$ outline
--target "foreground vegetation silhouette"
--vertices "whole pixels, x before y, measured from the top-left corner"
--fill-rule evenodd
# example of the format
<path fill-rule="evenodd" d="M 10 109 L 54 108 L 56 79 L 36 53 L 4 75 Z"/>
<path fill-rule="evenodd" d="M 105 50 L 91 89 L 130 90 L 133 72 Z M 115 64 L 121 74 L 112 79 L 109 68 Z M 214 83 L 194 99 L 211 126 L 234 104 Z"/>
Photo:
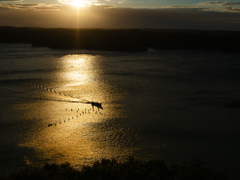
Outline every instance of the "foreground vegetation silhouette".
<path fill-rule="evenodd" d="M 28 180 L 32 179 L 37 180 L 78 180 L 128 180 L 159 180 L 157 179 L 166 180 L 223 180 L 227 179 L 224 173 L 211 170 L 210 168 L 205 167 L 202 162 L 195 158 L 189 163 L 185 163 L 181 164 L 177 163 L 173 163 L 168 167 L 163 160 L 153 160 L 144 162 L 136 161 L 133 157 L 129 157 L 127 162 L 122 163 L 118 162 L 114 159 L 111 160 L 107 159 L 103 159 L 99 162 L 100 161 L 95 162 L 92 166 L 84 166 L 81 170 L 77 170 L 72 167 L 69 163 L 65 163 L 60 165 L 54 164 L 46 164 L 43 168 L 39 169 L 23 169 L 19 171 L 14 172 L 9 175 L 0 177 L 1 180 Z"/>
<path fill-rule="evenodd" d="M 47 47 L 55 49 L 89 49 L 96 50 L 119 51 L 147 51 L 149 47 L 157 49 L 200 49 L 222 51 L 240 53 L 240 31 L 215 31 L 193 30 L 179 30 L 157 29 L 90 29 L 44 28 L 16 27 L 0 27 L 0 43 L 27 43 L 32 44 L 33 47 Z"/>

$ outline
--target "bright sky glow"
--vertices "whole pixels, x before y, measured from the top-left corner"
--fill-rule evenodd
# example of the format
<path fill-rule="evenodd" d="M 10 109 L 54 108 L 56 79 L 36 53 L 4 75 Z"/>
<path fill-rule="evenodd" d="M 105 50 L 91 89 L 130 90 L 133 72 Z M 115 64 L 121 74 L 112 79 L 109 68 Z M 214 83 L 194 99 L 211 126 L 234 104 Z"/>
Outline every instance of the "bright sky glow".
<path fill-rule="evenodd" d="M 89 0 L 58 0 L 60 4 L 61 5 L 65 5 L 63 4 L 67 5 L 71 5 L 74 6 L 78 8 L 84 7 L 88 7 L 96 4 L 97 1 Z"/>
<path fill-rule="evenodd" d="M 211 1 L 209 0 L 0 0 L 0 7 L 8 8 L 21 9 L 33 8 L 38 7 L 50 9 L 50 7 L 57 7 L 67 5 L 72 5 L 76 7 L 96 6 L 101 6 L 115 8 L 172 8 L 204 8 L 213 11 L 236 12 L 240 13 L 240 0 Z"/>
<path fill-rule="evenodd" d="M 105 28 L 169 28 L 198 29 L 240 29 L 240 0 L 226 0 L 222 1 L 208 0 L 0 0 L 0 26 L 25 26 L 58 27 L 65 27 Z"/>
<path fill-rule="evenodd" d="M 74 6 L 80 8 L 78 7 L 82 7 L 86 6 L 86 5 L 83 0 L 73 0 L 71 4 L 74 5 Z"/>

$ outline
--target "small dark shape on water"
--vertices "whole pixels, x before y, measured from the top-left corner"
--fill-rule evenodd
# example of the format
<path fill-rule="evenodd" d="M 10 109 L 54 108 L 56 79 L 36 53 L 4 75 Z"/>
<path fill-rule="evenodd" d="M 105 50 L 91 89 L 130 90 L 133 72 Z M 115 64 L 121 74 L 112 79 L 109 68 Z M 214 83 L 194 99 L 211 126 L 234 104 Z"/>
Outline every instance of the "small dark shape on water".
<path fill-rule="evenodd" d="M 95 105 L 98 109 L 98 110 L 100 109 L 98 108 L 103 109 L 102 104 L 102 103 L 95 102 L 91 102 L 91 104 L 94 111 L 94 107 Z"/>

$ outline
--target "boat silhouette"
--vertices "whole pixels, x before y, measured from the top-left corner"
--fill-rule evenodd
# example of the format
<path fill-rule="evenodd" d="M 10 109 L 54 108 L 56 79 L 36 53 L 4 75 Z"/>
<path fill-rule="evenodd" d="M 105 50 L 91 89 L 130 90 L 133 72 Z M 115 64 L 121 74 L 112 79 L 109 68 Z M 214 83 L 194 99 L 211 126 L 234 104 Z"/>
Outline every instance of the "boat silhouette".
<path fill-rule="evenodd" d="M 94 106 L 98 108 L 99 111 L 99 107 L 101 109 L 103 109 L 102 104 L 103 103 L 94 102 L 90 102 L 92 106 L 92 107 L 94 111 Z"/>

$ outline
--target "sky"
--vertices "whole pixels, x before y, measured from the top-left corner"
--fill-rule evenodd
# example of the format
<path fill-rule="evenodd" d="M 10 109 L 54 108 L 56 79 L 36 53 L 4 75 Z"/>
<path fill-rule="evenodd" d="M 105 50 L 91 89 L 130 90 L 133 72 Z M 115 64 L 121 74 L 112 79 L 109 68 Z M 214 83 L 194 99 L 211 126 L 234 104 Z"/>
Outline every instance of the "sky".
<path fill-rule="evenodd" d="M 0 26 L 33 27 L 66 28 L 137 28 L 172 29 L 191 29 L 214 30 L 235 30 L 240 31 L 240 0 L 215 1 L 207 0 L 124 0 L 0 0 Z"/>

